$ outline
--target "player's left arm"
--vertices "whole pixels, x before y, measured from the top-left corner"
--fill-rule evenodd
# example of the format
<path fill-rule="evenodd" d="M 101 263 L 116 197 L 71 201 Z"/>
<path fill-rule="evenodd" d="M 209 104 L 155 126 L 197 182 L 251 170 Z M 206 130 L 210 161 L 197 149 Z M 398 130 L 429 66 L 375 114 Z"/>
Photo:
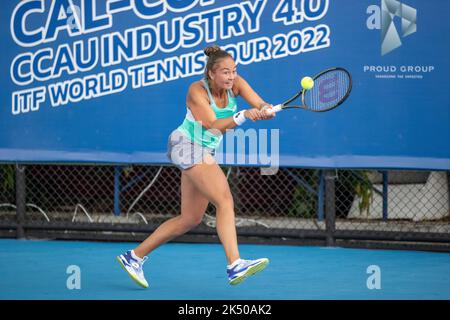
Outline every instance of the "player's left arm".
<path fill-rule="evenodd" d="M 270 104 L 264 101 L 253 89 L 248 83 L 245 79 L 240 76 L 237 76 L 235 80 L 234 87 L 236 90 L 238 95 L 240 95 L 250 106 L 259 110 L 266 106 L 270 106 Z"/>

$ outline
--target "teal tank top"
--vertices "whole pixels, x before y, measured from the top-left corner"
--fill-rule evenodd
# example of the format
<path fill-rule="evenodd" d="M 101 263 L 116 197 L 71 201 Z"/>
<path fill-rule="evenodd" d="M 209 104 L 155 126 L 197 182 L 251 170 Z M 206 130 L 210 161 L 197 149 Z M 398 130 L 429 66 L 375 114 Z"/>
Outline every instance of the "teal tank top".
<path fill-rule="evenodd" d="M 203 127 L 193 116 L 188 106 L 186 116 L 182 124 L 177 129 L 192 141 L 202 146 L 207 147 L 212 149 L 216 149 L 220 143 L 223 135 L 217 135 Z M 217 119 L 220 119 L 230 117 L 234 115 L 237 109 L 236 98 L 232 90 L 227 90 L 228 98 L 228 105 L 223 108 L 219 108 L 215 103 L 211 93 L 206 79 L 202 79 L 202 82 L 207 91 L 210 101 L 210 105 L 214 112 Z"/>

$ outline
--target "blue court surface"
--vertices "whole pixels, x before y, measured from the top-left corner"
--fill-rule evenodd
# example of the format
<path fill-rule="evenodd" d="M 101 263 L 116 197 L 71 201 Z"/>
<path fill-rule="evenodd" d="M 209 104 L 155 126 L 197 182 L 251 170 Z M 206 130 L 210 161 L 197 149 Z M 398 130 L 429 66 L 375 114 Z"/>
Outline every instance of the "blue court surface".
<path fill-rule="evenodd" d="M 128 276 L 116 260 L 116 255 L 135 247 L 137 243 L 117 243 L 73 241 L 44 241 L 1 239 L 0 244 L 0 300 L 31 299 L 36 300 L 71 299 L 108 300 L 119 299 L 130 300 L 267 300 L 318 300 L 341 299 L 345 300 L 398 299 L 402 300 L 417 299 L 450 299 L 450 254 L 429 252 L 377 250 L 295 246 L 263 245 L 239 245 L 242 258 L 268 257 L 271 261 L 267 269 L 236 286 L 230 286 L 227 281 L 225 268 L 226 262 L 222 247 L 218 244 L 194 244 L 168 243 L 153 252 L 144 266 L 146 277 L 150 284 L 148 289 L 139 288 Z"/>

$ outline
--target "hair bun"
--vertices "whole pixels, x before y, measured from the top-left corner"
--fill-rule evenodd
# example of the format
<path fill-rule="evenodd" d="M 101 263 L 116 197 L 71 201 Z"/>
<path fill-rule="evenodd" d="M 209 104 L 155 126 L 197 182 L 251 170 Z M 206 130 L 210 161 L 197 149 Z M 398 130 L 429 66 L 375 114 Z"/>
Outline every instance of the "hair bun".
<path fill-rule="evenodd" d="M 212 46 L 206 47 L 204 50 L 205 55 L 209 57 L 222 50 L 220 48 L 218 45 L 214 45 Z"/>

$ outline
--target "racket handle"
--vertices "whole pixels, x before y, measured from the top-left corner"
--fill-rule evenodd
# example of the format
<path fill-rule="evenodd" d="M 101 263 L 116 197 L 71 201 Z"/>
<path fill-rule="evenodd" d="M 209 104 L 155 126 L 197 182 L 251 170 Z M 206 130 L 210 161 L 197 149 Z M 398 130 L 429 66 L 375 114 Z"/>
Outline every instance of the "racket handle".
<path fill-rule="evenodd" d="M 281 111 L 282 109 L 281 107 L 283 106 L 280 104 L 277 105 L 271 107 L 273 108 L 268 109 L 267 112 L 271 113 L 275 113 Z"/>

